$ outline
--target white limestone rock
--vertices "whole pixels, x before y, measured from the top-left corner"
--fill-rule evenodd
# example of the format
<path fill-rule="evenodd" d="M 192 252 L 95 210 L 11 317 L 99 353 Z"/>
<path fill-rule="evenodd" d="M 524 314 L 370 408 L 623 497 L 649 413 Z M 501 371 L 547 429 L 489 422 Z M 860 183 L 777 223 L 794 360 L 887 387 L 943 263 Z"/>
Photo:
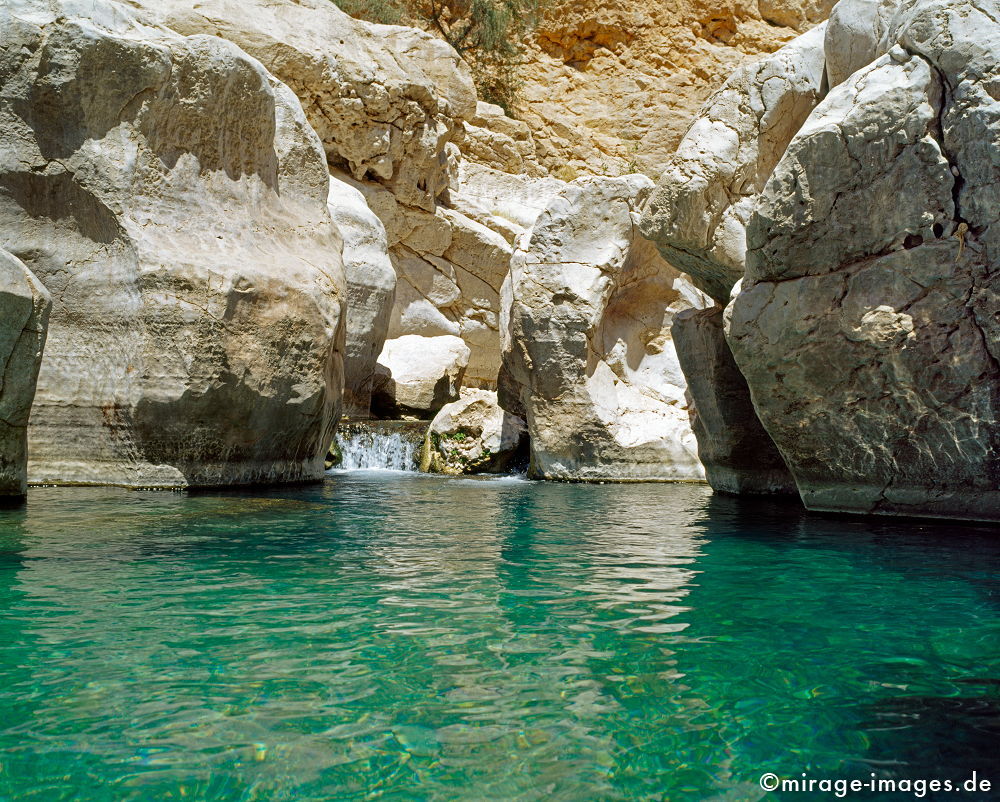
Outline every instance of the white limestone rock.
<path fill-rule="evenodd" d="M 499 399 L 505 409 L 526 419 L 531 439 L 531 474 L 541 478 L 593 480 L 679 480 L 704 478 L 687 414 L 684 381 L 669 332 L 674 313 L 707 300 L 657 255 L 655 249 L 637 234 L 638 210 L 654 185 L 647 177 L 634 175 L 625 177 L 578 179 L 570 184 L 543 210 L 532 230 L 521 237 L 502 296 L 503 344 Z"/>
<path fill-rule="evenodd" d="M 470 355 L 470 349 L 460 337 L 449 335 L 435 336 L 406 335 L 387 340 L 378 361 L 373 389 L 372 409 L 384 417 L 399 416 L 429 418 L 445 405 L 458 399 Z"/>
<path fill-rule="evenodd" d="M 503 473 L 508 471 L 527 446 L 527 428 L 523 420 L 502 409 L 498 404 L 496 391 L 469 388 L 462 390 L 458 400 L 444 406 L 435 416 L 428 430 L 421 457 L 421 470 L 454 475 L 484 473 Z"/>
<path fill-rule="evenodd" d="M 899 0 L 839 0 L 831 12 L 826 28 L 824 47 L 828 82 L 831 88 L 837 86 L 850 77 L 856 71 L 865 67 L 885 52 L 885 39 L 894 13 L 899 4 Z"/>
<path fill-rule="evenodd" d="M 0 249 L 0 497 L 19 497 L 25 495 L 27 483 L 27 428 L 46 337 L 52 297 L 21 261 L 5 250 Z"/>
<path fill-rule="evenodd" d="M 433 211 L 436 198 L 448 188 L 447 144 L 461 134 L 462 121 L 476 116 L 476 97 L 469 70 L 455 51 L 445 41 L 413 28 L 372 24 L 351 18 L 329 0 L 141 0 L 130 0 L 176 31 L 186 34 L 208 34 L 228 39 L 259 60 L 300 98 L 308 119 L 321 138 L 332 166 L 344 166 L 356 179 L 369 178 L 386 186 L 403 203 Z"/>
<path fill-rule="evenodd" d="M 29 481 L 179 487 L 320 479 L 341 401 L 344 279 L 340 256 L 341 242 L 326 207 L 329 178 L 323 149 L 292 92 L 233 44 L 210 36 L 185 37 L 147 23 L 132 10 L 108 0 L 34 2 L 11 0 L 0 7 L 0 132 L 0 244 L 21 259 L 53 295 L 53 307 L 29 430 Z"/>
<path fill-rule="evenodd" d="M 343 239 L 343 258 L 347 289 L 346 339 L 344 357 L 344 414 L 351 417 L 368 417 L 376 361 L 386 339 L 395 298 L 396 274 L 389 257 L 386 232 L 381 220 L 369 209 L 364 195 L 347 175 L 336 173 L 332 177 L 327 208 Z"/>
<path fill-rule="evenodd" d="M 526 175 L 509 173 L 469 161 L 462 161 L 459 166 L 458 180 L 450 192 L 450 204 L 455 210 L 501 234 L 512 245 L 519 235 L 533 226 L 538 216 L 555 196 L 565 188 L 566 182 L 550 177 L 534 177 Z"/>
<path fill-rule="evenodd" d="M 1000 9 L 994 0 L 906 0 L 888 31 L 889 51 L 832 91 L 793 140 L 761 197 L 748 231 L 747 279 L 732 308 L 729 341 L 763 423 L 789 465 L 806 506 L 816 510 L 1000 520 L 1000 160 L 996 144 L 1000 136 L 1000 65 Z"/>
<path fill-rule="evenodd" d="M 754 202 L 791 139 L 824 94 L 824 57 L 823 48 L 825 24 L 821 24 L 768 56 L 739 68 L 707 102 L 685 135 L 660 178 L 641 221 L 641 234 L 654 242 L 666 260 L 692 277 L 694 284 L 724 305 L 734 284 L 743 275 L 746 246 L 745 228 Z"/>

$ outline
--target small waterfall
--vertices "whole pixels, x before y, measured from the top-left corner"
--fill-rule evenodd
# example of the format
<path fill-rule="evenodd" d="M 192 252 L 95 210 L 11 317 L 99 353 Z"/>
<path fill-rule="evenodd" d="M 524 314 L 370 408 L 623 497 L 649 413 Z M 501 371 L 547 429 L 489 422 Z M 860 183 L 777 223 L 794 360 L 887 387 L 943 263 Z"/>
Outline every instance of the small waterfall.
<path fill-rule="evenodd" d="M 338 428 L 335 439 L 342 459 L 334 467 L 343 470 L 377 470 L 416 471 L 424 435 L 428 422 L 390 421 L 366 421 L 341 424 Z"/>

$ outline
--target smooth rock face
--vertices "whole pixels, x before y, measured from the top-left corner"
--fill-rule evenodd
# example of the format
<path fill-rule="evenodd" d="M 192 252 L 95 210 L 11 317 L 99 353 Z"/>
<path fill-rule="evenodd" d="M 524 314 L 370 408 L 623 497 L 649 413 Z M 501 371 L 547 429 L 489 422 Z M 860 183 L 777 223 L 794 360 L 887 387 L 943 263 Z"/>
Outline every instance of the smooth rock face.
<path fill-rule="evenodd" d="M 525 231 L 532 227 L 540 214 L 558 193 L 565 189 L 566 182 L 550 177 L 536 177 L 508 173 L 472 162 L 462 161 L 459 167 L 458 180 L 450 193 L 450 203 L 455 210 L 499 233 L 511 244 Z"/>
<path fill-rule="evenodd" d="M 812 509 L 1000 520 L 1000 225 L 1000 163 L 995 145 L 1000 134 L 998 4 L 925 0 L 903 4 L 889 32 L 889 52 L 833 90 L 794 139 L 765 189 L 748 230 L 747 281 L 733 305 L 729 340 L 763 423 L 788 462 L 806 506 Z"/>
<path fill-rule="evenodd" d="M 540 478 L 597 480 L 661 479 L 671 480 L 704 478 L 686 411 L 685 384 L 669 335 L 674 312 L 705 300 L 658 256 L 652 246 L 637 235 L 637 212 L 653 185 L 644 175 L 612 179 L 580 179 L 567 186 L 540 215 L 533 229 L 521 237 L 502 296 L 504 329 L 503 356 L 499 396 L 502 407 L 525 418 L 531 437 L 531 474 Z"/>
<path fill-rule="evenodd" d="M 378 361 L 373 389 L 372 410 L 383 417 L 407 416 L 430 417 L 445 405 L 458 399 L 471 352 L 461 338 L 451 335 L 434 336 L 407 335 L 387 340 Z"/>
<path fill-rule="evenodd" d="M 52 297 L 21 261 L 5 250 L 0 249 L 0 497 L 23 496 L 27 485 L 27 427 L 45 342 Z"/>
<path fill-rule="evenodd" d="M 665 259 L 690 275 L 694 284 L 725 306 L 733 284 L 743 276 L 746 247 L 745 228 L 755 200 L 792 137 L 823 95 L 825 25 L 820 25 L 768 56 L 738 69 L 708 101 L 691 126 L 661 176 L 642 219 L 642 234 L 655 242 Z"/>
<path fill-rule="evenodd" d="M 369 208 L 361 191 L 343 173 L 332 176 L 328 204 L 329 212 L 343 239 L 343 258 L 347 287 L 346 340 L 344 358 L 344 414 L 350 417 L 367 417 L 369 413 L 372 383 L 377 358 L 384 345 L 395 298 L 396 274 L 388 254 L 386 231 L 381 221 Z"/>
<path fill-rule="evenodd" d="M 198 0 L 129 0 L 180 33 L 216 35 L 233 42 L 260 62 L 298 95 L 310 123 L 321 138 L 332 166 L 343 166 L 359 180 L 366 176 L 386 186 L 402 203 L 432 210 L 436 199 L 448 186 L 446 147 L 461 132 L 462 120 L 475 117 L 476 97 L 469 70 L 446 42 L 409 27 L 377 25 L 352 19 L 329 0 Z"/>
<path fill-rule="evenodd" d="M 839 0 L 831 12 L 825 35 L 825 49 L 827 77 L 831 88 L 840 84 L 858 70 L 868 65 L 885 52 L 883 42 L 898 4 L 898 0 Z"/>
<path fill-rule="evenodd" d="M 326 209 L 329 179 L 323 150 L 294 95 L 233 44 L 208 36 L 185 37 L 145 24 L 122 5 L 96 0 L 86 3 L 10 1 L 0 11 L 5 46 L 0 52 L 0 131 L 0 243 L 24 261 L 53 295 L 52 316 L 29 431 L 29 481 L 176 487 L 319 479 L 340 406 L 344 328 L 341 241 Z"/>
<path fill-rule="evenodd" d="M 798 494 L 793 478 L 772 440 L 763 427 L 753 406 L 746 380 L 739 371 L 725 338 L 722 307 L 714 307 L 703 310 L 685 310 L 675 316 L 671 331 L 679 362 L 687 380 L 687 390 L 692 403 L 689 409 L 692 427 L 697 439 L 699 457 L 705 468 L 707 480 L 714 490 L 737 495 L 772 494 Z"/>
<path fill-rule="evenodd" d="M 503 410 L 498 404 L 496 392 L 471 388 L 462 390 L 460 399 L 445 406 L 437 413 L 428 429 L 421 461 L 421 470 L 455 475 L 481 473 L 504 473 L 527 446 L 527 428 L 523 420 Z"/>

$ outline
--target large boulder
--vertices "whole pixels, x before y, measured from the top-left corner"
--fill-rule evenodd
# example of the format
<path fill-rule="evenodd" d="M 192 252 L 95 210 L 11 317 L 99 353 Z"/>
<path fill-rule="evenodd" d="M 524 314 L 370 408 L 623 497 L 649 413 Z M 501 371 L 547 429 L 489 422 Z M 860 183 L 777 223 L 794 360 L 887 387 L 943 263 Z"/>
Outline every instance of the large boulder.
<path fill-rule="evenodd" d="M 690 275 L 694 284 L 725 306 L 733 285 L 743 276 L 746 247 L 745 228 L 755 200 L 792 137 L 824 94 L 824 25 L 820 25 L 770 55 L 739 68 L 707 102 L 666 165 L 640 224 L 643 235 L 654 241 L 665 259 Z"/>
<path fill-rule="evenodd" d="M 1000 134 L 999 8 L 995 0 L 906 0 L 887 33 L 888 52 L 835 88 L 798 133 L 769 181 L 748 228 L 747 280 L 733 305 L 729 341 L 763 423 L 788 462 L 807 508 L 822 510 L 1000 520 L 1000 159 L 996 145 Z"/>
<path fill-rule="evenodd" d="M 461 338 L 451 335 L 427 337 L 417 335 L 406 335 L 387 340 L 378 361 L 373 389 L 372 410 L 383 417 L 407 417 L 430 418 L 445 405 L 458 399 L 470 356 L 470 350 Z"/>
<path fill-rule="evenodd" d="M 531 437 L 531 475 L 543 478 L 597 480 L 661 479 L 672 480 L 704 478 L 685 404 L 685 384 L 669 334 L 674 312 L 705 300 L 637 234 L 638 210 L 653 187 L 651 179 L 636 175 L 620 178 L 580 179 L 569 184 L 539 216 L 532 230 L 521 237 L 502 296 L 504 332 L 499 403 L 507 410 L 526 419 Z"/>
<path fill-rule="evenodd" d="M 498 405 L 496 392 L 471 388 L 462 390 L 460 399 L 441 408 L 429 426 L 421 455 L 421 470 L 454 475 L 484 473 L 501 473 L 509 471 L 527 449 L 527 429 L 523 420 L 505 411 Z"/>
<path fill-rule="evenodd" d="M 23 263 L 7 251 L 0 248 L 0 497 L 23 496 L 27 486 L 27 428 L 46 336 L 51 303 L 51 296 Z"/>
<path fill-rule="evenodd" d="M 710 485 L 716 491 L 738 495 L 797 494 L 794 481 L 783 459 L 761 423 L 753 406 L 747 383 L 736 364 L 725 337 L 722 307 L 712 307 L 704 310 L 689 309 L 676 314 L 671 331 L 679 362 L 687 380 L 687 388 L 691 403 L 689 409 L 692 427 L 698 442 L 698 453 Z"/>
<path fill-rule="evenodd" d="M 388 253 L 386 231 L 381 221 L 368 207 L 363 194 L 348 176 L 336 173 L 331 179 L 328 209 L 343 238 L 343 258 L 347 289 L 346 340 L 344 358 L 344 414 L 351 417 L 368 417 L 376 362 L 386 339 L 395 298 L 396 274 Z"/>
<path fill-rule="evenodd" d="M 311 123 L 323 142 L 331 165 L 345 167 L 356 179 L 369 178 L 384 185 L 403 203 L 433 211 L 436 198 L 448 188 L 447 144 L 462 133 L 462 121 L 476 116 L 476 97 L 469 70 L 455 51 L 443 41 L 413 28 L 372 24 L 349 17 L 329 0 L 144 0 L 130 0 L 179 33 L 215 35 L 233 42 L 254 57 L 297 94 Z"/>
<path fill-rule="evenodd" d="M 22 259 L 53 295 L 53 309 L 29 432 L 30 481 L 177 487 L 320 479 L 341 401 L 344 284 L 339 237 L 326 208 L 329 180 L 325 155 L 294 94 L 233 44 L 211 36 L 185 37 L 153 25 L 118 3 L 11 0 L 0 9 L 0 131 L 0 244 Z"/>

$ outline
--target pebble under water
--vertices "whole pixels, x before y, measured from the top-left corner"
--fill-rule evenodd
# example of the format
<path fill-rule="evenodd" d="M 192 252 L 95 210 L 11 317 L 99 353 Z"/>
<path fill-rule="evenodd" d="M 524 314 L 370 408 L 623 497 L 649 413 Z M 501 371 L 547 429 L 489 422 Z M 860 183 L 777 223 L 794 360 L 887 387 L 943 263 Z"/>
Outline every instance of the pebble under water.
<path fill-rule="evenodd" d="M 100 489 L 32 489 L 26 507 L 0 512 L 0 800 L 324 800 L 339 799 L 528 800 L 750 800 L 762 798 L 761 773 L 824 778 L 990 778 L 1000 788 L 1000 533 L 996 528 L 904 521 L 826 518 L 775 505 L 722 498 L 697 485 L 583 485 L 430 477 L 417 474 L 343 473 L 313 487 L 241 493 L 179 494 Z M 923 799 L 990 799 L 997 794 L 928 794 Z M 778 794 L 775 799 L 834 799 L 833 794 Z M 915 795 L 866 793 L 847 798 L 904 799 Z"/>

